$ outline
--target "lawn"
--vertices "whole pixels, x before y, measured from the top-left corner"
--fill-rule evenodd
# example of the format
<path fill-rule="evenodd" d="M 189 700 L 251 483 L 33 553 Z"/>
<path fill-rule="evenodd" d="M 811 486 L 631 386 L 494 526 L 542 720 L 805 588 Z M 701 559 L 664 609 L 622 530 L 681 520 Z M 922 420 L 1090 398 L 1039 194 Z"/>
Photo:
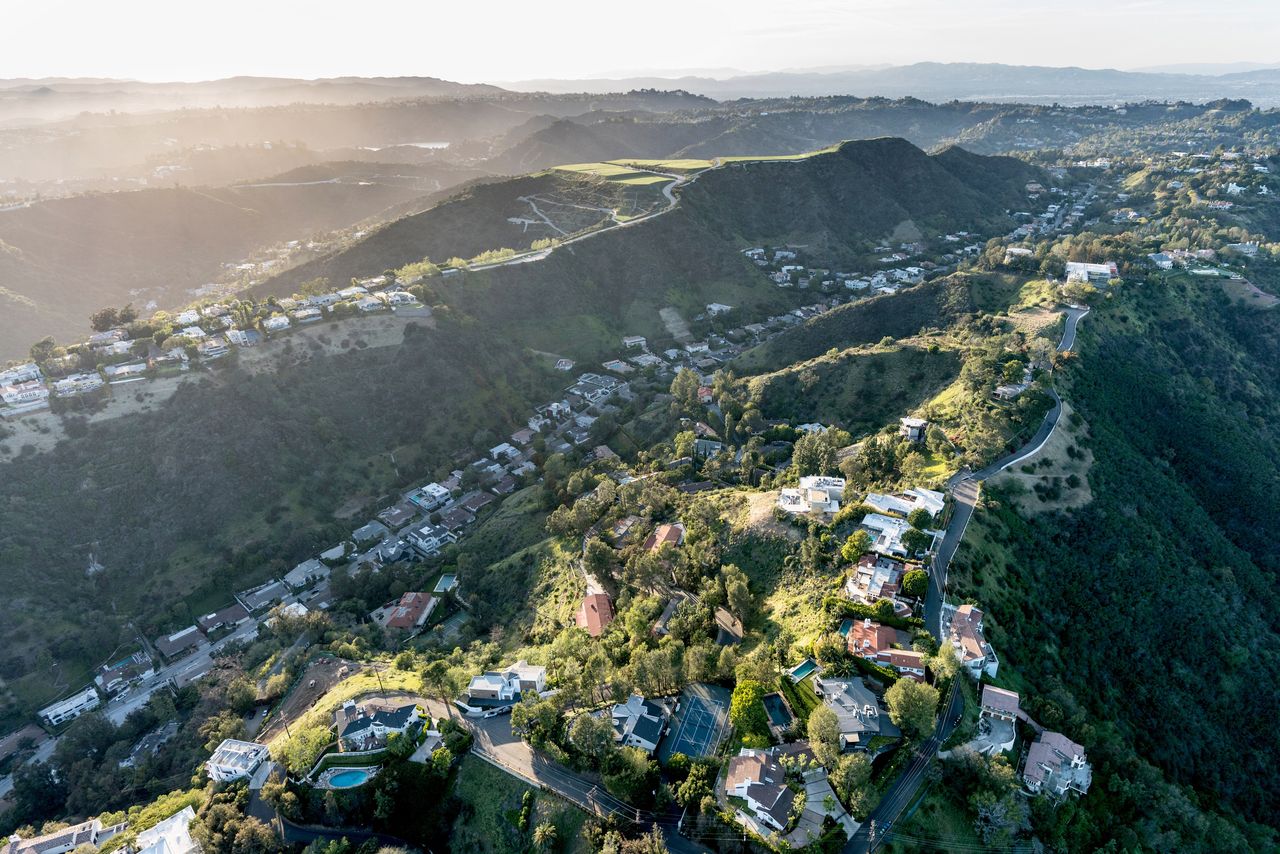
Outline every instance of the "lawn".
<path fill-rule="evenodd" d="M 710 168 L 713 164 L 710 160 L 702 159 L 628 159 L 624 160 L 610 161 L 616 164 L 634 166 L 642 168 L 659 169 L 675 172 L 690 172 L 699 171 Z"/>
<path fill-rule="evenodd" d="M 530 849 L 533 827 L 548 820 L 555 825 L 562 851 L 575 852 L 588 850 L 582 839 L 581 829 L 586 817 L 584 813 L 552 795 L 531 789 L 528 785 L 474 756 L 467 756 L 462 760 L 454 785 L 454 795 L 463 803 L 454 824 L 450 848 L 457 851 L 497 852 L 522 852 Z M 527 791 L 534 791 L 534 809 L 529 828 L 523 833 L 517 828 L 523 795 Z"/>
<path fill-rule="evenodd" d="M 597 176 L 613 182 L 631 185 L 644 185 L 670 182 L 672 178 L 638 170 L 618 163 L 610 163 L 600 162 L 596 163 L 570 164 L 555 167 L 557 170 Z"/>
<path fill-rule="evenodd" d="M 355 674 L 339 683 L 315 703 L 299 720 L 302 726 L 329 726 L 332 722 L 332 714 L 347 700 L 366 694 L 384 691 L 402 691 L 418 693 L 423 691 L 421 677 L 415 671 L 404 671 L 391 667 L 387 667 L 379 673 L 369 670 Z M 267 745 L 273 747 L 287 739 L 286 732 L 280 731 Z"/>
<path fill-rule="evenodd" d="M 838 150 L 842 143 L 837 143 L 830 146 L 817 150 L 795 154 L 785 155 L 750 155 L 728 156 L 716 158 L 719 162 L 746 162 L 769 161 L 796 161 L 806 159 L 816 155 L 833 153 Z"/>

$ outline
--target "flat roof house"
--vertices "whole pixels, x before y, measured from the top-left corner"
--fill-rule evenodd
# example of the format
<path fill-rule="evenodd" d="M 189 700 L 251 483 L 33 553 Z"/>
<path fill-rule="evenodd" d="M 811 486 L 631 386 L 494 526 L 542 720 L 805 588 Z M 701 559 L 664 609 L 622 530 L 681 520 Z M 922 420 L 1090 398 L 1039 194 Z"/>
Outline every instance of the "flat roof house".
<path fill-rule="evenodd" d="M 196 816 L 193 806 L 187 805 L 182 810 L 148 829 L 138 833 L 134 846 L 137 854 L 197 854 L 200 850 L 199 845 L 191 838 L 189 826 Z"/>
<path fill-rule="evenodd" d="M 310 558 L 296 566 L 283 576 L 282 580 L 292 589 L 296 591 L 308 586 L 316 581 L 329 577 L 331 570 L 327 565 L 317 558 Z"/>
<path fill-rule="evenodd" d="M 488 671 L 471 679 L 466 694 L 454 702 L 466 715 L 489 717 L 506 712 L 526 694 L 541 694 L 545 689 L 546 668 L 520 660 L 515 664 L 500 671 Z"/>
<path fill-rule="evenodd" d="M 100 697 L 94 685 L 89 685 L 71 696 L 42 708 L 39 712 L 39 716 L 51 726 L 58 726 L 100 706 Z"/>
<path fill-rule="evenodd" d="M 228 782 L 250 777 L 269 756 L 269 751 L 266 745 L 234 739 L 224 739 L 204 765 L 211 779 L 222 782 Z"/>

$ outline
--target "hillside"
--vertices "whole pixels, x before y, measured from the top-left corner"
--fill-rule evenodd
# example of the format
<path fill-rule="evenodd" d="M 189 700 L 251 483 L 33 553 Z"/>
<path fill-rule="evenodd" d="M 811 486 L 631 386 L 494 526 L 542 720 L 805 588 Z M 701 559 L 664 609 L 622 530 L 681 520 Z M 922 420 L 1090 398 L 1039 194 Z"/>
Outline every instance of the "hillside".
<path fill-rule="evenodd" d="M 48 453 L 24 453 L 4 465 L 0 488 L 0 582 L 12 585 L 0 631 L 6 647 L 0 678 L 15 679 L 45 650 L 71 670 L 83 672 L 86 651 L 105 647 L 130 617 L 150 631 L 178 626 L 215 605 L 233 588 L 278 572 L 348 526 L 333 515 L 373 509 L 382 496 L 436 471 L 481 437 L 508 430 L 565 379 L 530 360 L 526 348 L 578 358 L 585 368 L 617 351 L 621 335 L 642 334 L 656 342 L 672 340 L 658 309 L 672 308 L 690 320 L 714 300 L 734 305 L 746 318 L 786 311 L 812 295 L 778 288 L 739 253 L 745 242 L 776 234 L 788 214 L 755 215 L 731 209 L 753 198 L 780 198 L 791 187 L 855 181 L 866 209 L 855 216 L 843 208 L 850 197 L 834 189 L 817 194 L 800 221 L 816 229 L 808 236 L 789 226 L 792 237 L 830 244 L 867 241 L 893 228 L 910 208 L 923 170 L 936 175 L 958 199 L 952 210 L 968 219 L 984 190 L 968 186 L 905 142 L 849 143 L 836 152 L 787 163 L 750 163 L 708 173 L 679 207 L 665 215 L 558 249 L 542 260 L 429 280 L 438 326 L 366 336 L 354 328 L 322 325 L 253 354 L 256 361 L 271 355 L 278 367 L 253 375 L 225 362 L 207 382 L 182 384 L 174 396 L 132 416 L 87 423 L 71 417 L 72 434 Z M 487 204 L 553 182 L 592 180 L 556 174 L 476 186 L 425 219 L 434 229 L 415 236 L 415 258 L 435 249 L 447 257 L 470 230 L 507 228 L 506 213 Z M 402 259 L 387 236 L 408 226 L 383 228 L 328 262 L 344 275 L 378 273 Z M 48 687 L 37 679 L 17 685 L 23 701 L 47 699 Z M 31 607 L 53 578 L 64 592 L 52 607 Z M 903 327 L 909 332 L 937 321 L 927 304 Z M 83 571 L 91 549 L 108 571 L 88 578 Z M 917 313 L 907 291 L 906 316 Z M 57 627 L 58 643 L 41 627 Z M 387 464 L 393 450 L 399 474 Z"/>
<path fill-rule="evenodd" d="M 224 277 L 225 268 L 279 242 L 306 239 L 316 233 L 341 229 L 464 178 L 467 173 L 451 169 L 425 171 L 418 176 L 378 178 L 366 172 L 357 178 L 338 178 L 331 168 L 319 166 L 255 184 L 216 189 L 176 188 L 88 195 L 54 200 L 0 212 L 0 360 L 24 356 L 30 343 L 48 334 L 67 341 L 89 333 L 88 316 L 99 308 L 133 303 L 135 307 L 180 308 L 194 300 L 192 290 Z"/>
<path fill-rule="evenodd" d="M 1245 850 L 1249 845 L 1221 821 L 1211 831 L 1179 810 L 1149 811 L 1152 801 L 1181 802 L 1184 797 L 1268 825 L 1280 811 L 1280 788 L 1269 766 L 1280 747 L 1274 728 L 1262 724 L 1280 713 L 1277 573 L 1280 550 L 1270 532 L 1280 521 L 1273 491 L 1280 478 L 1280 438 L 1275 431 L 1280 397 L 1280 316 L 1234 308 L 1217 288 L 1172 280 L 1129 287 L 1088 319 L 1065 393 L 1075 409 L 1072 429 L 1094 458 L 1088 476 L 1093 502 L 1070 512 L 1019 516 L 1000 489 L 993 490 L 960 549 L 951 583 L 958 596 L 980 596 L 988 610 L 992 644 L 1009 652 L 1000 665 L 1008 684 L 1046 696 L 1032 713 L 1089 734 L 1090 748 L 1117 778 L 1105 797 L 1081 802 L 1091 820 L 1061 821 L 1072 850 L 1088 850 L 1103 826 L 1114 823 L 1145 834 L 1154 827 L 1204 842 L 1199 850 Z M 1150 764 L 1188 792 L 1176 794 Z"/>

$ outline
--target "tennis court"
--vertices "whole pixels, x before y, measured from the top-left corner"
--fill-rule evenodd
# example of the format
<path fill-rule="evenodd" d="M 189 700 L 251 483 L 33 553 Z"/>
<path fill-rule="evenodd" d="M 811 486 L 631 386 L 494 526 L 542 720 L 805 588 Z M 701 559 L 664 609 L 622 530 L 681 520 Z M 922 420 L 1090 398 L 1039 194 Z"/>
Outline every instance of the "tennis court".
<path fill-rule="evenodd" d="M 728 724 L 729 691 L 719 686 L 696 684 L 686 688 L 681 698 L 680 710 L 675 714 L 670 733 L 663 743 L 659 752 L 661 761 L 665 762 L 673 753 L 680 752 L 692 758 L 713 755 L 726 732 Z"/>

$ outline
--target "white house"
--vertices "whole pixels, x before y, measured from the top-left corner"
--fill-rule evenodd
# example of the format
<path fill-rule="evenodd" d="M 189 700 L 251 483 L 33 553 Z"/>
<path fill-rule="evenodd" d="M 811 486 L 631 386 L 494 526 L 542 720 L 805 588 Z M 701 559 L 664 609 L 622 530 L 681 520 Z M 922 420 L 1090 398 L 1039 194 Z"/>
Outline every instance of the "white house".
<path fill-rule="evenodd" d="M 647 339 L 643 336 L 633 335 L 631 336 L 624 336 L 622 340 L 623 346 L 628 349 L 643 348 L 647 345 Z"/>
<path fill-rule="evenodd" d="M 861 521 L 861 527 L 872 535 L 872 549 L 884 555 L 903 557 L 909 556 L 909 551 L 902 541 L 902 537 L 912 526 L 903 518 L 876 513 L 869 513 Z"/>
<path fill-rule="evenodd" d="M 0 373 L 0 385 L 7 385 L 43 379 L 43 375 L 38 365 L 34 361 L 15 366 Z"/>
<path fill-rule="evenodd" d="M 706 304 L 705 310 L 708 316 L 713 317 L 730 312 L 733 307 L 725 304 L 717 303 Z"/>
<path fill-rule="evenodd" d="M 79 373 L 70 375 L 54 383 L 53 391 L 56 396 L 62 397 L 79 395 L 100 389 L 106 384 L 100 374 L 94 373 Z"/>
<path fill-rule="evenodd" d="M 1118 276 L 1117 266 L 1113 261 L 1100 264 L 1068 261 L 1066 265 L 1066 281 L 1071 282 L 1083 282 L 1106 283 Z"/>
<path fill-rule="evenodd" d="M 490 717 L 507 712 L 527 694 L 541 694 L 545 689 L 546 668 L 521 661 L 501 671 L 489 671 L 471 678 L 466 694 L 454 703 L 468 716 Z"/>
<path fill-rule="evenodd" d="M 666 707 L 633 693 L 625 703 L 614 704 L 611 715 L 616 737 L 624 746 L 636 747 L 651 753 L 656 750 L 663 733 L 667 717 Z"/>
<path fill-rule="evenodd" d="M 1041 733 L 1028 749 L 1022 777 L 1028 789 L 1033 792 L 1045 792 L 1054 797 L 1061 798 L 1073 791 L 1083 795 L 1087 792 L 1091 782 L 1091 767 L 1087 761 L 1084 748 L 1059 732 L 1046 731 Z"/>
<path fill-rule="evenodd" d="M 456 535 L 443 526 L 427 522 L 420 526 L 409 530 L 405 536 L 412 548 L 423 557 L 429 557 L 438 553 L 444 546 L 457 541 Z"/>
<path fill-rule="evenodd" d="M 449 502 L 452 497 L 451 491 L 438 483 L 431 482 L 410 493 L 407 497 L 410 502 L 425 511 L 430 512 Z"/>
<path fill-rule="evenodd" d="M 985 639 L 982 611 L 969 604 L 964 604 L 953 610 L 949 636 L 954 652 L 961 662 L 975 678 L 979 678 L 984 672 L 993 677 L 998 674 L 998 659 L 993 649 Z"/>
<path fill-rule="evenodd" d="M 271 332 L 281 331 L 290 328 L 291 324 L 289 318 L 283 315 L 273 315 L 262 320 L 262 327 L 264 331 Z"/>
<path fill-rule="evenodd" d="M 205 765 L 210 778 L 222 782 L 229 782 L 250 777 L 269 756 L 269 749 L 265 745 L 233 739 L 225 739 L 217 748 Z"/>
<path fill-rule="evenodd" d="M 47 706 L 39 711 L 39 716 L 52 726 L 58 726 L 100 706 L 100 697 L 94 685 L 90 685 L 69 697 Z"/>
<path fill-rule="evenodd" d="M 0 386 L 0 397 L 7 405 L 18 406 L 47 400 L 50 394 L 49 390 L 41 380 L 35 379 L 29 379 Z"/>
<path fill-rule="evenodd" d="M 385 745 L 390 734 L 404 735 L 413 725 L 422 719 L 416 704 L 409 703 L 395 708 L 383 708 L 370 705 L 357 706 L 354 700 L 347 700 L 337 715 L 337 726 L 339 737 L 347 750 L 366 750 Z"/>
<path fill-rule="evenodd" d="M 863 503 L 884 514 L 906 517 L 916 509 L 924 509 L 933 517 L 937 517 L 942 511 L 945 500 L 944 494 L 936 491 L 920 488 L 912 488 L 897 494 L 868 493 Z"/>
<path fill-rule="evenodd" d="M 823 476 L 800 477 L 799 488 L 789 488 L 781 490 L 778 506 L 786 512 L 797 513 L 815 512 L 820 513 L 833 513 L 838 512 L 846 481 L 842 478 Z"/>
<path fill-rule="evenodd" d="M 137 854 L 197 854 L 200 850 L 199 845 L 192 839 L 189 829 L 190 824 L 195 818 L 194 808 L 189 804 L 182 810 L 148 829 L 138 833 L 134 846 Z"/>

